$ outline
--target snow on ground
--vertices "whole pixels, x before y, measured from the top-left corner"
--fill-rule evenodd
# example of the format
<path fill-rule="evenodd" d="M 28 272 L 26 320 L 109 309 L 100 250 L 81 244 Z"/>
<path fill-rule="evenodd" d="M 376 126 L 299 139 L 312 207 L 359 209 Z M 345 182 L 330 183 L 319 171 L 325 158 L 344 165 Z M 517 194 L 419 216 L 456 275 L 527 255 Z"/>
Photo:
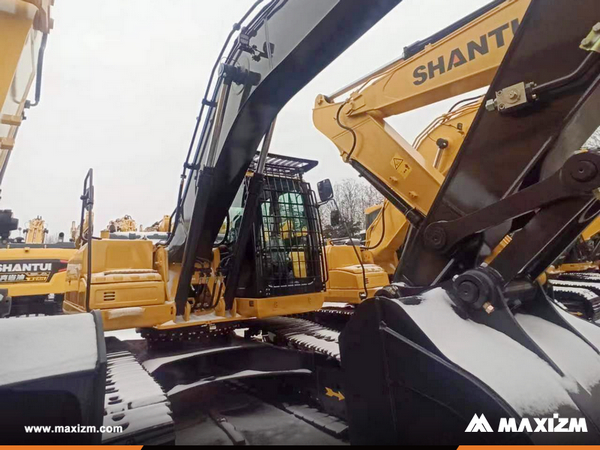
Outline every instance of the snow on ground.
<path fill-rule="evenodd" d="M 107 331 L 104 333 L 105 337 L 114 337 L 122 341 L 139 340 L 143 339 L 141 335 L 133 327 L 132 329 L 128 329 L 111 331 Z"/>
<path fill-rule="evenodd" d="M 348 303 L 330 302 L 324 302 L 322 306 L 322 308 L 332 307 L 335 308 L 344 308 L 352 305 Z"/>
<path fill-rule="evenodd" d="M 72 315 L 37 317 L 31 317 L 26 319 L 0 320 L 0 358 L 3 362 L 0 366 L 0 386 L 26 380 L 31 380 L 51 376 L 94 369 L 97 361 L 97 344 L 96 329 L 92 314 L 78 314 Z"/>
<path fill-rule="evenodd" d="M 113 309 L 108 311 L 108 316 L 110 319 L 114 319 L 122 317 L 141 316 L 144 312 L 146 308 L 138 307 L 129 307 L 125 308 L 119 308 Z"/>
<path fill-rule="evenodd" d="M 539 317 L 525 314 L 517 314 L 516 318 L 518 322 L 533 339 L 564 372 L 579 382 L 584 389 L 591 393 L 592 388 L 600 382 L 600 356 L 588 345 L 573 333 Z"/>
<path fill-rule="evenodd" d="M 180 354 L 171 356 L 154 358 L 155 359 L 149 359 L 143 362 L 143 366 L 149 373 L 153 373 L 157 369 L 163 365 L 172 362 L 197 356 L 198 355 L 205 355 L 219 352 L 235 350 L 242 348 L 242 346 L 238 345 L 231 345 L 233 346 L 205 349 L 199 350 L 199 351 Z"/>
<path fill-rule="evenodd" d="M 271 376 L 275 375 L 302 374 L 309 374 L 312 372 L 307 369 L 293 369 L 295 370 L 281 371 L 268 371 L 246 370 L 233 374 L 215 378 L 211 377 L 211 378 L 188 384 L 177 385 L 170 390 L 166 395 L 170 397 L 180 392 L 193 388 L 218 381 L 223 381 L 233 379 L 262 376 L 264 375 Z"/>
<path fill-rule="evenodd" d="M 397 302 L 421 328 L 444 355 L 452 361 L 478 378 L 489 386 L 503 398 L 521 415 L 539 416 L 555 412 L 559 406 L 564 405 L 577 409 L 566 389 L 577 390 L 576 385 L 571 380 L 561 377 L 542 359 L 504 334 L 481 324 L 460 318 L 451 307 L 451 301 L 444 289 L 438 288 L 424 294 L 420 305 L 408 305 Z"/>

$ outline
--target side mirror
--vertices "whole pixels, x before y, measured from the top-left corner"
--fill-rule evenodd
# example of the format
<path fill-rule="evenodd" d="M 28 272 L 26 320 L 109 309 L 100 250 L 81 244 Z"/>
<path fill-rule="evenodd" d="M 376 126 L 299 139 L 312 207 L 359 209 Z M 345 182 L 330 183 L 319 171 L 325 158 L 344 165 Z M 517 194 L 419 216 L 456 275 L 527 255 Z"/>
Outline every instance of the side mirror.
<path fill-rule="evenodd" d="M 318 194 L 321 202 L 324 203 L 332 199 L 333 199 L 333 190 L 330 179 L 325 179 L 318 182 L 317 185 Z"/>
<path fill-rule="evenodd" d="M 330 223 L 332 227 L 335 227 L 339 225 L 341 221 L 340 212 L 339 210 L 335 209 L 330 211 Z"/>

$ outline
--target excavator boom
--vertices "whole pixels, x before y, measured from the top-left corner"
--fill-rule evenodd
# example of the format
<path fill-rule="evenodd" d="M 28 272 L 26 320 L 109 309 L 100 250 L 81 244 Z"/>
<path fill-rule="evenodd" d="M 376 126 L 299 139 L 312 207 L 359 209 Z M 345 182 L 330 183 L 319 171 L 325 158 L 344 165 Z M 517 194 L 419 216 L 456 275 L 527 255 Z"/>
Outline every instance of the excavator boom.
<path fill-rule="evenodd" d="M 510 43 L 530 0 L 508 0 L 501 2 L 494 2 L 448 29 L 422 42 L 409 47 L 405 56 L 361 81 L 360 89 L 353 92 L 347 100 L 336 104 L 333 96 L 317 96 L 312 120 L 317 128 L 336 144 L 344 160 L 350 164 L 415 225 L 428 213 L 444 179 L 437 169 L 416 150 L 383 119 L 387 117 L 409 111 L 431 103 L 489 85 Z M 333 95 L 341 95 L 343 89 Z"/>
<path fill-rule="evenodd" d="M 193 145 L 196 151 L 186 165 L 190 170 L 187 184 L 178 202 L 173 235 L 169 245 L 169 256 L 172 261 L 182 261 L 176 297 L 177 313 L 181 314 L 188 297 L 190 284 L 196 260 L 211 258 L 213 244 L 261 140 L 267 133 L 278 112 L 292 96 L 369 28 L 394 7 L 400 0 L 379 1 L 370 3 L 366 14 L 362 3 L 343 0 L 326 0 L 307 8 L 304 2 L 297 0 L 282 1 L 276 0 L 270 2 L 241 32 L 222 68 L 224 76 L 219 78 L 212 99 L 205 98 L 204 102 L 209 105 L 204 131 Z M 214 117 L 212 129 L 208 125 Z"/>

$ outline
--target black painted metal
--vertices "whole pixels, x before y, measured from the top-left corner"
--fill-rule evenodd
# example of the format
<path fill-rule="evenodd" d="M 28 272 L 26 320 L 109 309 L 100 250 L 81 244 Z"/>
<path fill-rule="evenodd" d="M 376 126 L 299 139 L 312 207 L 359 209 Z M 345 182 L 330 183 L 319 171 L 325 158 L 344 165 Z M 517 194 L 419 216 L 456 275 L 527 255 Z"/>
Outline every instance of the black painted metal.
<path fill-rule="evenodd" d="M 324 0 L 312 3 L 309 8 L 302 0 L 285 0 L 271 2 L 244 31 L 250 38 L 249 47 L 237 42 L 228 57 L 228 64 L 237 65 L 261 75 L 257 86 L 233 87 L 230 92 L 221 135 L 214 138 L 219 140 L 217 161 L 214 168 L 215 175 L 211 186 L 205 191 L 197 192 L 194 185 L 196 177 L 190 177 L 183 202 L 183 222 L 178 226 L 169 246 L 169 254 L 175 260 L 181 260 L 185 271 L 180 278 L 179 284 L 188 286 L 191 279 L 191 267 L 197 257 L 209 258 L 219 229 L 236 194 L 262 137 L 277 114 L 286 102 L 353 42 L 402 0 L 382 0 L 365 3 L 351 0 Z M 207 206 L 200 210 L 196 209 L 196 195 L 206 197 Z M 184 304 L 188 289 L 184 287 L 178 290 L 178 303 Z M 263 57 L 265 47 L 270 45 L 272 58 Z M 198 235 L 196 246 L 186 237 Z"/>
<path fill-rule="evenodd" d="M 474 414 L 483 414 L 494 427 L 502 417 L 518 417 L 511 407 L 486 385 L 459 367 L 449 362 L 399 305 L 396 300 L 377 297 L 361 304 L 341 335 L 340 344 L 342 366 L 345 372 L 345 393 L 351 444 L 376 445 L 476 444 L 531 443 L 526 434 L 496 433 L 464 433 Z"/>
<path fill-rule="evenodd" d="M 12 210 L 0 210 L 0 239 L 3 241 L 8 241 L 11 231 L 18 229 L 18 219 L 14 218 Z"/>
<path fill-rule="evenodd" d="M 264 174 L 254 173 L 248 184 L 248 190 L 240 226 L 240 231 L 235 244 L 233 261 L 232 266 L 227 278 L 227 282 L 224 297 L 226 309 L 231 311 L 237 290 L 239 285 L 242 265 L 245 261 L 244 255 L 247 247 L 255 231 L 255 225 L 258 214 L 265 179 Z"/>
<path fill-rule="evenodd" d="M 402 213 L 413 226 L 418 226 L 422 223 L 424 218 L 421 213 L 403 199 L 391 189 L 377 176 L 372 173 L 360 163 L 355 160 L 351 160 L 352 167 L 373 186 Z"/>
<path fill-rule="evenodd" d="M 588 91 L 594 85 L 598 64 L 575 84 L 548 94 L 534 105 L 511 114 L 501 114 L 481 108 L 425 222 L 408 245 L 397 276 L 416 285 L 430 285 L 453 260 L 456 265 L 443 276 L 447 279 L 465 268 L 474 267 L 480 260 L 476 252 L 472 253 L 468 242 L 451 253 L 441 254 L 425 248 L 424 231 L 429 224 L 444 220 L 450 221 L 478 211 L 539 180 L 541 172 L 546 177 L 558 170 L 569 156 L 579 148 L 600 123 L 598 108 L 594 112 L 585 101 L 586 96 L 595 97 L 595 91 Z M 533 0 L 485 99 L 494 98 L 496 91 L 520 82 L 534 82 L 539 85 L 559 79 L 574 71 L 589 54 L 578 46 L 600 16 L 600 3 L 593 0 L 585 0 L 576 3 L 565 1 L 548 2 Z M 511 228 L 511 223 L 487 229 L 483 236 L 487 249 L 494 248 Z M 577 129 L 564 138 L 559 134 L 569 123 L 571 118 L 577 118 Z M 548 33 L 548 30 L 561 30 L 560 33 Z"/>
<path fill-rule="evenodd" d="M 87 246 L 87 272 L 85 304 L 86 311 L 90 311 L 89 307 L 92 273 L 92 254 L 93 232 L 93 217 L 94 195 L 93 170 L 91 167 L 88 171 L 84 180 L 83 188 L 83 192 L 80 198 L 82 202 L 80 222 L 80 226 L 79 230 L 80 234 L 79 238 L 82 245 L 85 243 Z M 87 212 L 87 216 L 88 226 L 86 235 L 84 236 L 85 213 Z"/>
<path fill-rule="evenodd" d="M 203 381 L 208 384 L 221 377 L 234 376 L 241 373 L 240 377 L 247 376 L 261 376 L 259 372 L 263 372 L 262 376 L 285 375 L 301 369 L 307 370 L 304 376 L 309 375 L 315 370 L 314 359 L 309 353 L 299 352 L 256 342 L 252 343 L 240 339 L 224 340 L 214 340 L 209 344 L 195 347 L 188 355 L 182 351 L 180 358 L 175 358 L 154 370 L 152 374 L 157 381 L 167 392 L 178 385 L 184 385 Z M 244 375 L 244 371 L 257 371 L 254 375 Z M 156 356 L 161 357 L 160 352 Z"/>
<path fill-rule="evenodd" d="M 403 57 L 404 59 L 408 59 L 421 51 L 428 45 L 434 44 L 460 28 L 488 12 L 506 1 L 507 0 L 494 0 L 449 26 L 437 32 L 428 38 L 422 39 L 404 48 Z"/>
<path fill-rule="evenodd" d="M 421 308 L 421 297 L 396 298 L 376 297 L 361 304 L 341 334 L 340 343 L 342 366 L 345 372 L 344 393 L 346 399 L 351 442 L 355 444 L 437 444 L 494 443 L 597 443 L 600 439 L 599 429 L 600 417 L 597 400 L 600 390 L 598 385 L 586 391 L 581 387 L 574 390 L 564 390 L 574 403 L 571 407 L 556 407 L 561 417 L 586 417 L 588 433 L 529 433 L 466 433 L 467 427 L 474 415 L 484 414 L 493 430 L 498 430 L 500 418 L 521 417 L 530 417 L 527 413 L 519 414 L 492 388 L 461 366 L 457 355 L 445 355 L 421 328 L 426 318 L 422 316 L 416 321 L 408 315 L 407 308 Z M 488 316 L 484 311 L 464 311 L 457 302 L 455 311 L 466 320 L 454 322 L 454 329 L 449 331 L 460 336 L 462 326 L 471 329 L 479 323 L 509 336 L 547 361 L 558 374 L 569 373 L 572 368 L 564 367 L 565 361 L 556 364 L 520 325 L 506 304 Z M 560 314 L 539 286 L 531 301 L 524 303 L 518 314 L 533 315 L 577 335 L 582 347 L 589 347 L 598 352 L 597 348 Z M 488 352 L 506 360 L 506 364 L 513 363 L 489 341 Z M 525 368 L 516 365 L 511 369 L 517 372 Z M 472 347 L 465 341 L 465 353 Z M 446 301 L 442 299 L 428 299 L 427 301 Z"/>
<path fill-rule="evenodd" d="M 200 233 L 190 233 L 187 239 L 187 244 L 184 249 L 182 269 L 177 287 L 176 302 L 176 309 L 177 315 L 183 315 L 187 300 L 191 293 L 191 279 L 193 274 L 196 261 L 196 254 L 195 249 L 197 248 L 200 236 Z M 198 180 L 198 192 L 209 192 L 213 184 L 214 174 L 214 169 L 210 167 L 206 167 L 199 173 Z M 208 201 L 208 197 L 204 195 L 198 195 L 193 199 L 195 200 L 194 209 L 195 213 L 199 215 L 206 215 L 206 210 Z M 193 231 L 192 227 L 189 231 Z"/>
<path fill-rule="evenodd" d="M 593 198 L 593 190 L 600 187 L 600 153 L 594 152 L 587 152 L 572 155 L 558 171 L 552 176 L 471 214 L 451 221 L 441 221 L 429 225 L 424 235 L 426 245 L 440 252 L 445 252 L 452 248 L 464 238 L 470 235 L 484 231 L 493 226 L 521 216 L 561 200 L 577 197 L 584 197 L 584 204 Z M 568 220 L 571 216 L 564 216 L 564 220 Z"/>

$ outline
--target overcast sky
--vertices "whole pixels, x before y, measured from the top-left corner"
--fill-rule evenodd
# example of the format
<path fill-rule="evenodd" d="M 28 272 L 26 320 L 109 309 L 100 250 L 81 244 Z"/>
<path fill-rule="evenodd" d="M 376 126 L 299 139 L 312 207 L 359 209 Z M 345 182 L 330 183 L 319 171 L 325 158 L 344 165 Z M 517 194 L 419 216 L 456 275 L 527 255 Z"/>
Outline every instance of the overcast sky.
<path fill-rule="evenodd" d="M 27 112 L 27 119 L 21 127 L 2 187 L 2 208 L 12 208 L 23 227 L 29 219 L 41 214 L 52 234 L 68 230 L 72 220 L 78 220 L 83 178 L 90 167 L 94 169 L 96 191 L 95 228 L 97 234 L 112 219 L 128 214 L 145 227 L 174 209 L 181 168 L 210 69 L 232 24 L 240 18 L 254 0 L 101 0 L 57 0 L 53 12 L 55 27 L 49 37 L 45 58 L 41 105 Z M 405 0 L 327 68 L 290 101 L 279 115 L 271 151 L 318 160 L 320 165 L 306 178 L 312 183 L 327 177 L 335 181 L 356 176 L 353 169 L 342 162 L 334 145 L 313 127 L 311 114 L 315 97 L 320 93 L 328 94 L 399 56 L 404 46 L 428 36 L 485 4 L 488 0 Z M 436 116 L 447 110 L 454 100 L 449 100 L 388 120 L 409 142 Z M 306 0 L 307 8 L 315 0 Z"/>

